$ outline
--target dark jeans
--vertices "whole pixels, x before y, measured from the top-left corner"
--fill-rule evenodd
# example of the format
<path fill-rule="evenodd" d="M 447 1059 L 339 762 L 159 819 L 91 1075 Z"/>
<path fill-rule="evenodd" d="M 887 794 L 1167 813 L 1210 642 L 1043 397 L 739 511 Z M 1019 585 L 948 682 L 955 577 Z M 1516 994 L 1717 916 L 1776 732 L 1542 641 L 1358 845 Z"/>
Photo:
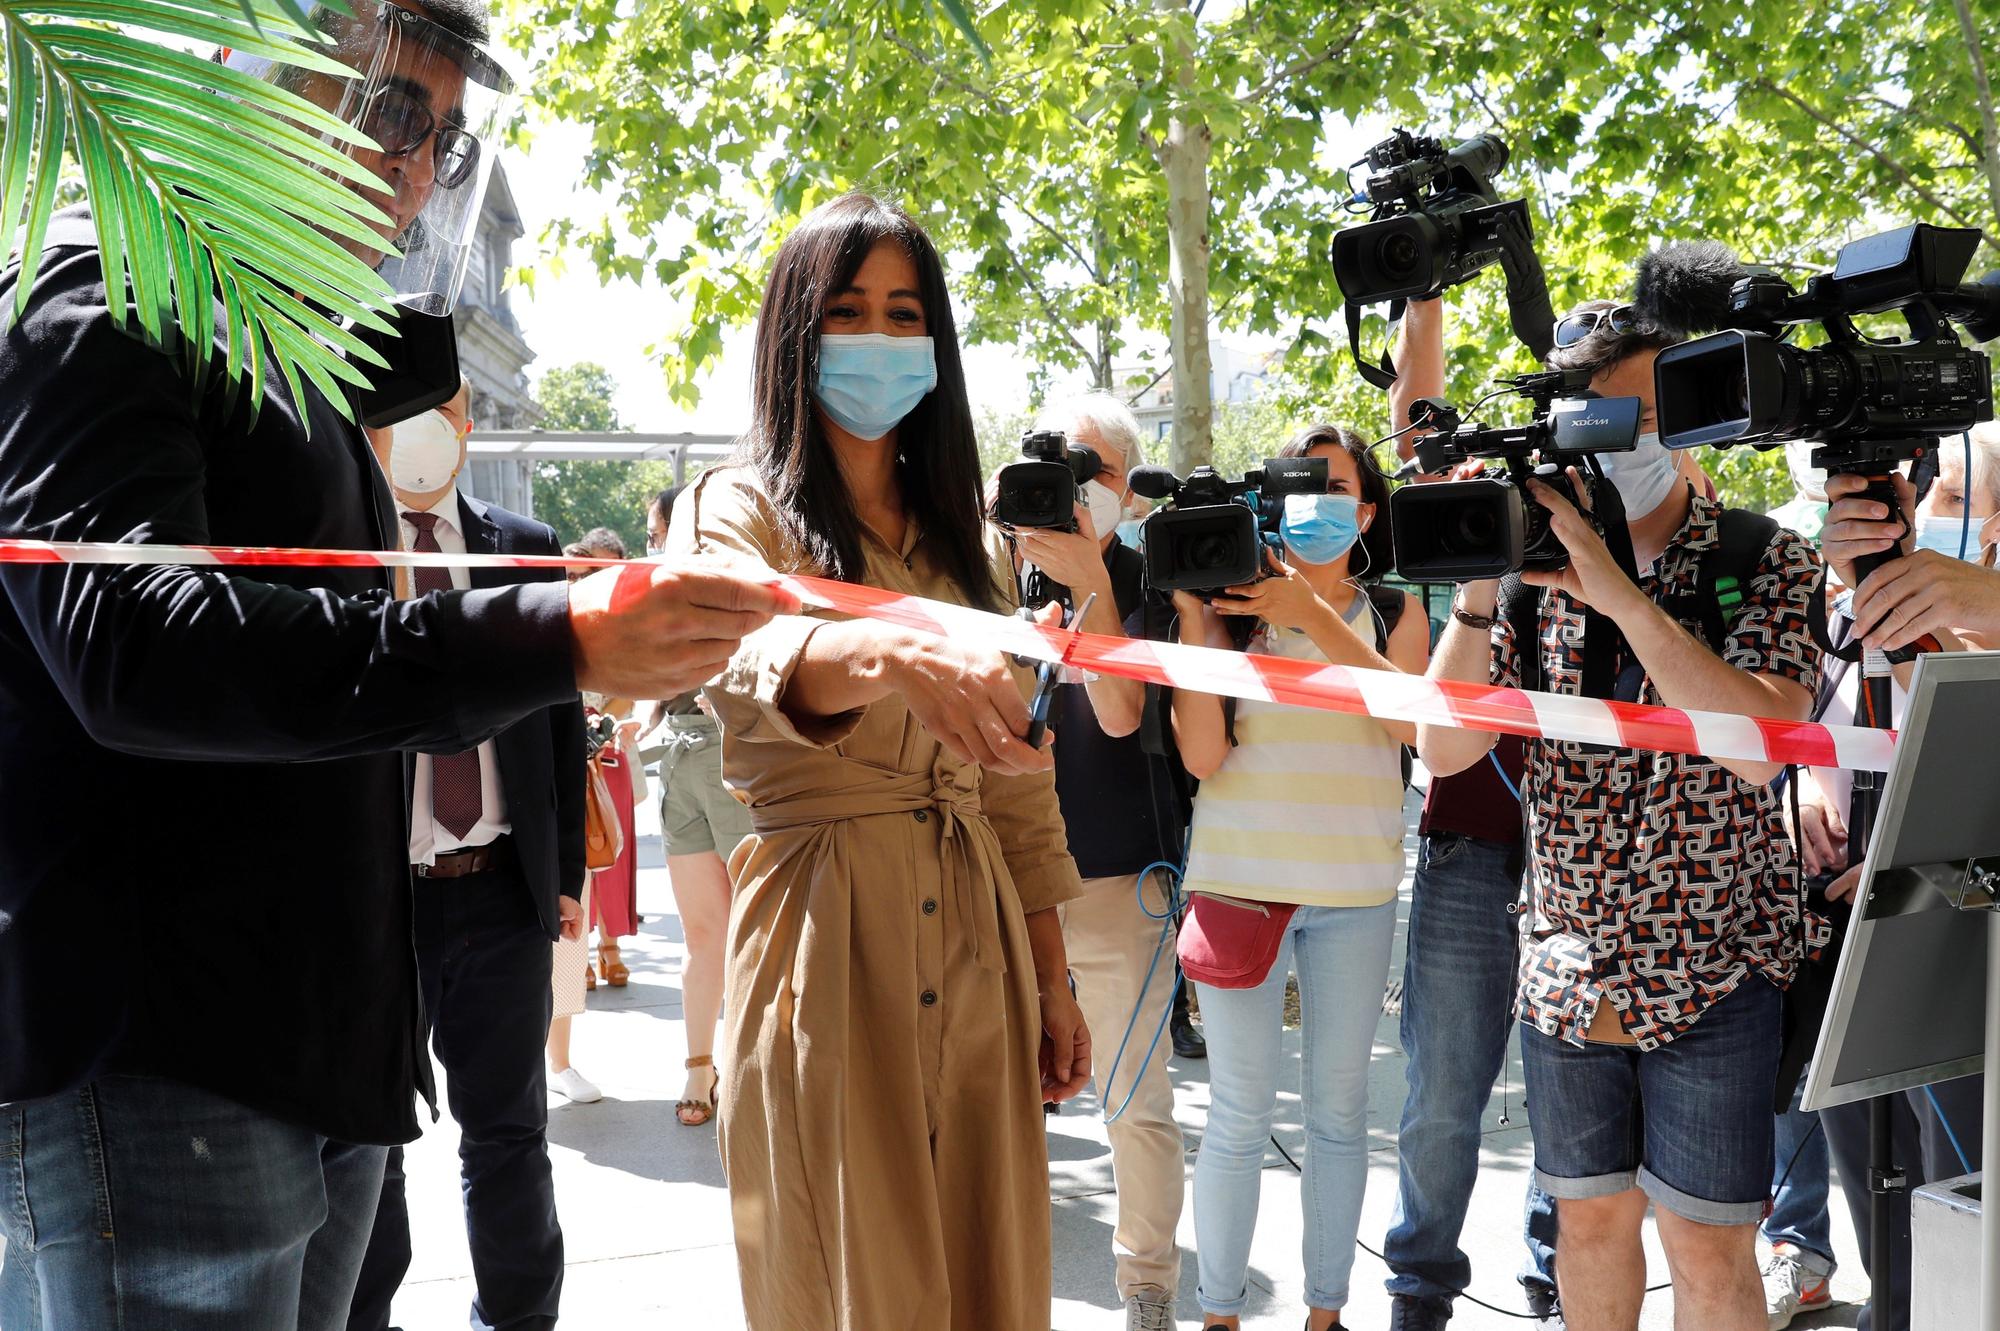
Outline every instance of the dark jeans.
<path fill-rule="evenodd" d="M 1908 1189 L 1893 1195 L 1894 1268 L 1888 1291 L 1875 1290 L 1857 1325 L 1861 1331 L 1908 1331 L 1910 1324 L 1910 1193 L 1922 1185 L 1980 1169 L 1983 1116 L 1983 1076 L 1969 1076 L 1929 1087 L 1944 1115 L 1943 1122 L 1923 1089 L 1889 1096 L 1893 1127 L 1892 1162 L 1907 1173 Z M 1864 1267 L 1874 1276 L 1871 1215 L 1874 1197 L 1867 1188 L 1869 1152 L 1869 1102 L 1865 1101 L 1819 1111 L 1851 1215 Z M 1962 1164 L 1945 1129 L 1947 1122 L 1970 1164 Z"/>
<path fill-rule="evenodd" d="M 385 1148 L 336 1143 L 210 1092 L 163 1079 L 108 1075 L 74 1092 L 0 1106 L 0 1232 L 7 1240 L 0 1276 L 0 1326 L 9 1331 L 65 1331 L 114 1327 L 129 1331 L 332 1331 L 343 1324 L 376 1205 Z"/>
<path fill-rule="evenodd" d="M 1834 1264 L 1828 1208 L 1830 1192 L 1830 1156 L 1824 1127 L 1819 1125 L 1819 1115 L 1801 1107 L 1805 1079 L 1801 1077 L 1789 1111 L 1776 1117 L 1772 1183 L 1773 1205 L 1760 1232 L 1769 1244 L 1790 1243 Z"/>
<path fill-rule="evenodd" d="M 466 1226 L 477 1292 L 470 1313 L 473 1328 L 553 1328 L 563 1276 L 563 1250 L 546 1141 L 547 1097 L 544 1051 L 552 1007 L 550 942 L 541 927 L 529 892 L 510 856 L 497 869 L 457 880 L 416 880 L 416 933 L 425 1010 L 436 1055 L 445 1068 L 449 1108 L 461 1131 L 460 1153 Z M 350 1331 L 380 1331 L 387 1326 L 391 1301 L 411 1261 L 411 1245 L 400 1147 L 390 1155 L 375 1226 L 348 1323 Z"/>
<path fill-rule="evenodd" d="M 1482 1114 L 1503 1064 L 1513 1021 L 1521 876 L 1516 849 L 1472 838 L 1439 834 L 1422 840 L 1408 918 L 1401 1037 L 1408 1060 L 1408 1092 L 1399 1135 L 1399 1190 L 1384 1251 L 1393 1275 L 1386 1285 L 1392 1294 L 1439 1297 L 1459 1294 L 1471 1280 L 1471 1264 L 1458 1244 L 1478 1169 Z M 1552 1284 L 1556 1225 L 1552 1201 L 1531 1183 L 1524 1209 L 1528 1258 L 1520 1278 Z"/>

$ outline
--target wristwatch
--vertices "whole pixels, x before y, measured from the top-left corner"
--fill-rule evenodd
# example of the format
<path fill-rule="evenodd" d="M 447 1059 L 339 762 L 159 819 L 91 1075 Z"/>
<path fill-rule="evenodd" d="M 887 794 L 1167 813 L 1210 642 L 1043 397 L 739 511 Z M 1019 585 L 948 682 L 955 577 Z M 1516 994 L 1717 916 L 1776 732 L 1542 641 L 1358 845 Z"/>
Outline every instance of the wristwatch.
<path fill-rule="evenodd" d="M 1475 630 L 1490 631 L 1497 622 L 1496 616 L 1486 616 L 1471 614 L 1454 600 L 1452 615 L 1457 621 Z"/>

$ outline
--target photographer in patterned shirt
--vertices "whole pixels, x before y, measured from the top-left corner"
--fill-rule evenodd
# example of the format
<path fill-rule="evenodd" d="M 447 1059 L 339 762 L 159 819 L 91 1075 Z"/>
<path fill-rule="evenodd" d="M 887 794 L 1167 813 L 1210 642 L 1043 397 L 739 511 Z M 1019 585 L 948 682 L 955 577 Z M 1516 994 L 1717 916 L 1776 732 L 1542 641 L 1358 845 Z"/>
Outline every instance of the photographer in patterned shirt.
<path fill-rule="evenodd" d="M 1540 1186 L 1557 1199 L 1561 1254 L 1556 1272 L 1569 1331 L 1635 1331 L 1646 1281 L 1640 1226 L 1650 1201 L 1674 1277 L 1676 1326 L 1714 1331 L 1764 1331 L 1766 1315 L 1754 1245 L 1771 1178 L 1774 1091 L 1780 1052 L 1780 997 L 1804 949 L 1824 932 L 1804 908 L 1797 865 L 1771 786 L 1777 765 L 1530 740 L 1522 789 L 1530 820 L 1530 913 L 1522 948 L 1518 1011 Z M 1524 652 L 1538 652 L 1546 691 L 1580 693 L 1586 606 L 1612 619 L 1630 649 L 1619 695 L 1639 702 L 1794 721 L 1808 715 L 1818 664 L 1806 617 L 1819 572 L 1814 550 L 1794 534 L 1772 526 L 1715 648 L 1707 639 L 1717 584 L 1707 554 L 1742 524 L 1690 485 L 1691 459 L 1660 447 L 1653 403 L 1653 363 L 1660 349 L 1701 328 L 1701 312 L 1663 309 L 1657 292 L 1704 286 L 1725 295 L 1736 265 L 1719 246 L 1672 246 L 1641 263 L 1638 299 L 1628 306 L 1595 301 L 1561 321 L 1552 365 L 1593 370 L 1592 387 L 1605 396 L 1639 396 L 1645 406 L 1638 449 L 1600 459 L 1623 502 L 1640 573 L 1637 585 L 1620 569 L 1588 517 L 1546 484 L 1530 483 L 1571 559 L 1566 569 L 1523 577 L 1540 591 L 1537 642 L 1522 642 L 1498 611 L 1499 583 L 1465 583 L 1430 668 L 1433 678 L 1520 686 Z M 1485 760 L 1495 735 L 1420 726 L 1417 749 L 1433 774 L 1453 774 Z"/>

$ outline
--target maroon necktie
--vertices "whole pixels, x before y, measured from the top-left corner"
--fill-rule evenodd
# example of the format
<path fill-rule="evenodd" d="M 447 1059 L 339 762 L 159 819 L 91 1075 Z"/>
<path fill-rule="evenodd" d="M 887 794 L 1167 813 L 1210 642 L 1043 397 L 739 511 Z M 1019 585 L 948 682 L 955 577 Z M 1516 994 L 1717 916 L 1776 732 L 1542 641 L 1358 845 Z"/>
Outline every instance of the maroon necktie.
<path fill-rule="evenodd" d="M 458 754 L 432 757 L 432 802 L 434 819 L 461 841 L 479 820 L 484 809 L 477 749 Z M 400 516 L 417 530 L 413 549 L 418 552 L 441 552 L 434 531 L 438 516 L 428 512 L 405 512 Z M 420 568 L 413 571 L 413 587 L 418 596 L 453 589 L 450 574 L 443 568 Z"/>

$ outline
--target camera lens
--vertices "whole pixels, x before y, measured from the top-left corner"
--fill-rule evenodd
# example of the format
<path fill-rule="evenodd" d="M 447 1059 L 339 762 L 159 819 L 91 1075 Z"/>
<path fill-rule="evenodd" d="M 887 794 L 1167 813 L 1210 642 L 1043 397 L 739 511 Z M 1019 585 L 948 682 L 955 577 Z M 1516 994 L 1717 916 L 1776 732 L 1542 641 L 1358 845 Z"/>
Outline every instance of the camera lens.
<path fill-rule="evenodd" d="M 1499 545 L 1501 534 L 1496 511 L 1488 504 L 1469 504 L 1452 509 L 1449 520 L 1441 524 L 1438 538 L 1441 551 L 1452 556 L 1474 557 L 1487 555 Z"/>
<path fill-rule="evenodd" d="M 1191 539 L 1183 548 L 1181 564 L 1187 568 L 1194 570 L 1208 570 L 1226 567 L 1231 561 L 1234 546 L 1225 534 L 1209 533 Z"/>
<path fill-rule="evenodd" d="M 1414 273 L 1419 266 L 1422 256 L 1421 248 L 1414 237 L 1406 231 L 1397 230 L 1391 233 L 1383 239 L 1378 251 L 1378 256 L 1382 269 L 1388 274 L 1397 278 L 1404 278 Z"/>

